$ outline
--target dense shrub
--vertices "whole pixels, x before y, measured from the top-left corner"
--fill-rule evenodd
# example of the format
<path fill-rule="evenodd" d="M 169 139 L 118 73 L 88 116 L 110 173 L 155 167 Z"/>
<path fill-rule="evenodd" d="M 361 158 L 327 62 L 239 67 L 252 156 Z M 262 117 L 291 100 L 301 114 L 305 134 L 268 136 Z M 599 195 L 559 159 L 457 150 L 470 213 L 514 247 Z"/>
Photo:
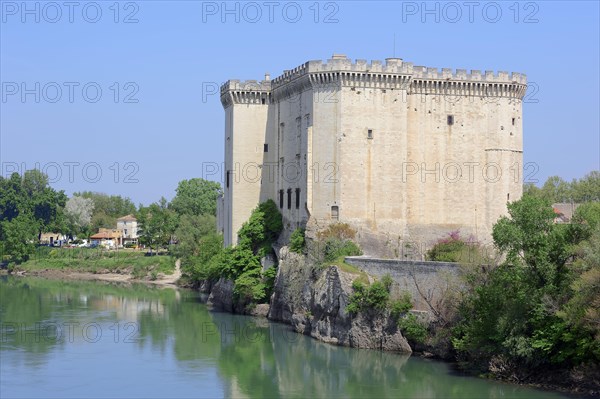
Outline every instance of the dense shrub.
<path fill-rule="evenodd" d="M 407 313 L 406 315 L 398 320 L 398 325 L 404 337 L 411 342 L 420 343 L 424 343 L 428 333 L 428 330 L 424 322 L 419 321 L 415 315 L 411 313 Z"/>
<path fill-rule="evenodd" d="M 482 246 L 472 238 L 465 240 L 461 238 L 458 231 L 453 231 L 446 237 L 438 241 L 426 254 L 427 260 L 445 262 L 459 262 L 462 264 L 471 264 L 488 265 L 493 263 L 494 252 Z"/>
<path fill-rule="evenodd" d="M 198 255 L 193 266 L 193 276 L 197 279 L 216 279 L 223 277 L 234 281 L 234 293 L 236 297 L 246 303 L 259 303 L 267 301 L 271 293 L 277 268 L 273 267 L 263 273 L 260 259 L 273 251 L 271 246 L 277 239 L 283 227 L 281 214 L 271 199 L 254 209 L 249 219 L 243 224 L 238 233 L 238 246 L 221 249 L 223 239 L 215 235 L 204 236 L 200 241 Z"/>
<path fill-rule="evenodd" d="M 238 233 L 238 238 L 239 245 L 248 246 L 252 249 L 254 253 L 264 256 L 270 249 L 271 244 L 276 241 L 283 228 L 282 216 L 274 202 L 270 199 L 265 202 L 260 204 L 253 210 L 249 220 L 243 224 Z"/>
<path fill-rule="evenodd" d="M 399 320 L 402 315 L 406 314 L 409 310 L 413 308 L 411 295 L 407 292 L 404 292 L 399 299 L 394 301 L 390 303 L 390 307 L 391 315 L 394 319 Z"/>
<path fill-rule="evenodd" d="M 297 253 L 302 253 L 305 247 L 305 230 L 300 228 L 297 228 L 292 234 L 290 238 L 290 240 L 289 247 L 290 251 Z"/>
<path fill-rule="evenodd" d="M 390 293 L 390 289 L 392 284 L 392 280 L 388 275 L 368 286 L 356 279 L 352 284 L 353 292 L 349 299 L 349 303 L 346 309 L 347 312 L 353 314 L 369 309 L 384 310 L 388 304 Z"/>
<path fill-rule="evenodd" d="M 327 262 L 331 262 L 341 257 L 348 256 L 355 256 L 362 255 L 362 252 L 358 246 L 352 241 L 348 239 L 347 240 L 343 240 L 336 238 L 329 238 L 324 244 L 324 260 Z"/>

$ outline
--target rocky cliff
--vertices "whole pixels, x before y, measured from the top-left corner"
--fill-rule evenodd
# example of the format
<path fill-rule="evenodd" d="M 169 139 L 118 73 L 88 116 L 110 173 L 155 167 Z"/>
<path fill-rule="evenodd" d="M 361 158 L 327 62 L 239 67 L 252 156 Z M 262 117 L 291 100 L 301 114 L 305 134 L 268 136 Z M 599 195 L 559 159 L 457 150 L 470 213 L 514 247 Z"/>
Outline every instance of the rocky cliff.
<path fill-rule="evenodd" d="M 376 349 L 412 353 L 410 346 L 387 311 L 370 311 L 353 316 L 345 312 L 349 297 L 352 293 L 352 281 L 357 277 L 354 273 L 345 272 L 336 266 L 317 268 L 310 264 L 305 257 L 288 251 L 287 246 L 279 250 L 279 267 L 268 317 L 272 320 L 290 324 L 296 331 L 313 337 L 322 341 L 350 347 Z"/>
<path fill-rule="evenodd" d="M 368 311 L 352 316 L 345 310 L 352 291 L 352 282 L 358 275 L 343 271 L 338 266 L 316 267 L 304 256 L 289 251 L 287 247 L 279 249 L 279 265 L 270 305 L 249 306 L 234 299 L 233 282 L 222 278 L 212 284 L 205 283 L 200 288 L 208 297 L 207 304 L 216 310 L 237 313 L 265 316 L 274 321 L 282 322 L 291 325 L 295 331 L 326 342 L 349 347 L 375 349 L 412 353 L 411 347 L 401 333 L 395 320 L 390 317 L 389 311 Z"/>

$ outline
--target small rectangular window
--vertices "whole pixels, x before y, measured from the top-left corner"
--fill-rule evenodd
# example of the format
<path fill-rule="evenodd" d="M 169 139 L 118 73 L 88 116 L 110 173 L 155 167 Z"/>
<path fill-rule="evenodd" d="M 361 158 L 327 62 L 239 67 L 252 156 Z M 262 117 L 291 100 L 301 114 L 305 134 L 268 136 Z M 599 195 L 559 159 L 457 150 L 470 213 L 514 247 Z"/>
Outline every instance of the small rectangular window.
<path fill-rule="evenodd" d="M 296 188 L 295 193 L 295 208 L 298 209 L 299 209 L 300 205 L 300 188 Z"/>
<path fill-rule="evenodd" d="M 517 118 L 512 118 L 512 125 L 515 126 L 516 119 L 515 121 L 515 119 Z"/>
<path fill-rule="evenodd" d="M 339 207 L 335 205 L 331 207 L 331 218 L 334 220 L 339 220 Z"/>
<path fill-rule="evenodd" d="M 230 184 L 230 171 L 228 170 L 226 174 L 226 187 L 229 188 Z"/>
<path fill-rule="evenodd" d="M 372 129 L 368 129 L 367 134 L 367 138 L 369 139 L 373 139 L 373 131 Z"/>
<path fill-rule="evenodd" d="M 279 203 L 280 209 L 283 209 L 284 205 L 284 190 L 282 189 L 280 190 L 279 191 Z"/>
<path fill-rule="evenodd" d="M 291 209 L 292 194 L 292 190 L 290 187 L 287 191 L 287 208 L 290 209 Z"/>
<path fill-rule="evenodd" d="M 453 125 L 454 123 L 454 116 L 452 115 L 448 115 L 447 118 L 447 124 L 449 125 Z"/>
<path fill-rule="evenodd" d="M 265 153 L 268 152 L 268 145 L 266 142 L 264 145 L 264 151 Z"/>

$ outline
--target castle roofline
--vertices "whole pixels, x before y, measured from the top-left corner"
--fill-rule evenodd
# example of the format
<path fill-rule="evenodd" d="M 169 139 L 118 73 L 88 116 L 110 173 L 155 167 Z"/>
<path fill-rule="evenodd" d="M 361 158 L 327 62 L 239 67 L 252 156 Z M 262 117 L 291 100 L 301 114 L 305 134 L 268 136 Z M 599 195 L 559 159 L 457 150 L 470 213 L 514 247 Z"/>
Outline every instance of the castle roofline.
<path fill-rule="evenodd" d="M 230 80 L 221 86 L 221 92 L 222 102 L 231 92 L 240 93 L 246 95 L 252 92 L 260 98 L 278 89 L 283 88 L 293 82 L 303 82 L 302 86 L 306 86 L 306 80 L 316 78 L 322 82 L 330 82 L 342 75 L 343 79 L 350 81 L 374 81 L 380 79 L 386 83 L 390 82 L 390 77 L 401 86 L 411 82 L 433 81 L 446 82 L 488 83 L 523 86 L 517 90 L 521 98 L 524 94 L 527 81 L 526 75 L 518 72 L 492 71 L 471 70 L 469 74 L 466 69 L 457 69 L 416 66 L 412 63 L 405 62 L 400 58 L 388 58 L 384 61 L 373 60 L 369 63 L 363 59 L 357 59 L 353 61 L 344 55 L 335 54 L 328 61 L 312 60 L 284 72 L 274 79 L 258 81 L 254 80 L 241 81 L 237 80 Z M 223 102 L 225 106 L 228 99 Z"/>

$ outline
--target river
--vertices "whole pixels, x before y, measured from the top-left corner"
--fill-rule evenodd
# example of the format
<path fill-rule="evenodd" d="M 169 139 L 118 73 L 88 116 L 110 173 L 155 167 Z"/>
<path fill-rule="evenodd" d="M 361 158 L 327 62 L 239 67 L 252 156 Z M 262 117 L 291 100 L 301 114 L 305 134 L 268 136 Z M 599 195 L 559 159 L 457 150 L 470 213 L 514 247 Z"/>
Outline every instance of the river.
<path fill-rule="evenodd" d="M 210 312 L 195 292 L 134 285 L 123 286 L 105 283 L 46 280 L 39 278 L 16 278 L 0 277 L 0 398 L 57 398 L 86 397 L 167 398 L 171 397 L 336 398 L 566 398 L 559 394 L 454 374 L 446 363 L 391 353 L 336 347 L 293 332 L 287 326 L 252 317 Z"/>

